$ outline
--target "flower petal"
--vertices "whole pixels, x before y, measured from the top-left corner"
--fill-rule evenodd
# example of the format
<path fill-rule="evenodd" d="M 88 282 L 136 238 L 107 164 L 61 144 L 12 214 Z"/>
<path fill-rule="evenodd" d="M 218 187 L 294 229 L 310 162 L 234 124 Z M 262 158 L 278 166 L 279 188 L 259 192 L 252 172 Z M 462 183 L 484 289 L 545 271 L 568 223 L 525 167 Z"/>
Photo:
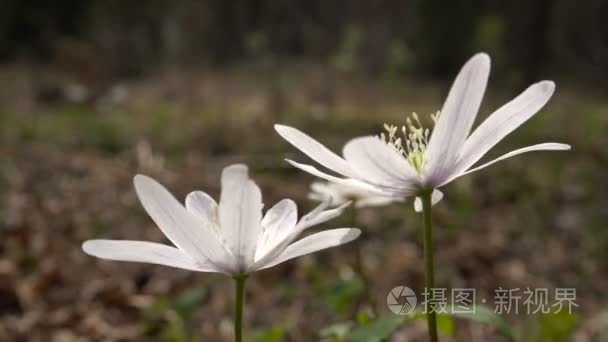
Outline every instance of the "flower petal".
<path fill-rule="evenodd" d="M 444 195 L 440 190 L 434 189 L 431 195 L 431 203 L 433 206 L 437 203 L 443 199 Z M 423 207 L 422 200 L 420 197 L 416 197 L 415 201 L 414 202 L 414 206 L 415 212 L 421 212 L 423 211 Z"/>
<path fill-rule="evenodd" d="M 252 268 L 252 270 L 258 269 L 260 265 L 264 265 L 275 258 L 306 229 L 334 218 L 342 214 L 344 210 L 351 203 L 349 202 L 344 204 L 336 208 L 325 210 L 329 207 L 330 201 L 326 200 L 300 219 L 293 229 L 287 231 L 288 235 L 284 236 L 281 240 L 263 254 L 256 258 L 256 263 Z"/>
<path fill-rule="evenodd" d="M 322 203 L 310 212 L 301 218 L 296 225 L 295 229 L 297 232 L 297 234 L 308 228 L 322 223 L 330 220 L 341 215 L 344 211 L 352 202 L 348 202 L 343 204 L 335 208 L 324 210 L 329 206 L 330 202 L 329 200 Z"/>
<path fill-rule="evenodd" d="M 219 208 L 219 218 L 221 231 L 230 249 L 236 258 L 240 268 L 247 268 L 249 264 L 253 263 L 256 245 L 261 231 L 262 207 L 262 200 L 260 190 L 255 183 L 248 178 L 248 167 L 239 163 L 225 168 L 222 173 L 221 185 L 222 185 Z"/>
<path fill-rule="evenodd" d="M 355 203 L 355 208 L 373 207 L 389 205 L 396 202 L 402 202 L 405 200 L 403 199 L 387 197 L 371 196 L 373 197 L 367 197 L 359 199 Z"/>
<path fill-rule="evenodd" d="M 550 151 L 569 150 L 571 149 L 570 145 L 559 143 L 542 143 L 540 144 L 534 145 L 523 148 L 518 149 L 505 154 L 495 159 L 481 165 L 472 169 L 466 171 L 454 178 L 456 178 L 480 170 L 489 166 L 495 163 L 514 156 L 517 155 L 528 152 L 545 150 Z"/>
<path fill-rule="evenodd" d="M 184 269 L 188 270 L 204 272 L 220 272 L 211 265 L 198 262 L 185 253 L 176 248 L 157 243 L 140 241 L 118 240 L 88 240 L 83 243 L 82 248 L 89 255 L 108 260 L 149 263 Z"/>
<path fill-rule="evenodd" d="M 278 125 L 274 125 L 275 130 L 286 140 L 309 157 L 325 167 L 333 171 L 346 176 L 352 176 L 352 172 L 348 163 L 342 158 L 306 134 L 294 128 L 288 126 Z"/>
<path fill-rule="evenodd" d="M 531 86 L 514 99 L 497 110 L 486 119 L 471 135 L 465 143 L 460 153 L 456 174 L 462 173 L 472 166 L 480 159 L 494 146 L 510 133 L 530 118 L 542 108 L 548 101 L 554 92 L 555 84 L 550 81 L 542 81 Z"/>
<path fill-rule="evenodd" d="M 320 181 L 316 181 L 311 184 L 309 193 L 307 198 L 311 200 L 321 202 L 325 201 L 329 201 L 331 206 L 338 206 L 345 203 L 349 201 L 348 197 L 350 197 L 353 190 L 347 191 L 342 190 L 348 188 L 337 183 L 331 182 Z"/>
<path fill-rule="evenodd" d="M 463 66 L 455 80 L 443 106 L 425 153 L 426 159 L 427 179 L 433 186 L 441 180 L 453 166 L 466 139 L 469 134 L 480 106 L 486 88 L 490 70 L 490 57 L 484 53 L 479 53 L 474 56 Z"/>
<path fill-rule="evenodd" d="M 271 232 L 276 233 L 278 229 L 291 228 L 295 227 L 297 220 L 297 206 L 293 200 L 289 199 L 284 199 L 280 201 L 267 211 L 261 223 L 263 228 Z"/>
<path fill-rule="evenodd" d="M 194 191 L 189 193 L 187 197 L 185 202 L 187 210 L 192 213 L 196 215 L 207 222 L 217 223 L 218 219 L 217 215 L 218 205 L 212 197 L 205 193 L 201 191 Z"/>
<path fill-rule="evenodd" d="M 278 257 L 259 268 L 261 269 L 268 268 L 294 258 L 332 247 L 338 246 L 349 242 L 355 239 L 360 235 L 361 231 L 355 228 L 338 228 L 324 231 L 310 235 L 288 246 Z"/>
<path fill-rule="evenodd" d="M 285 160 L 293 166 L 300 169 L 313 175 L 335 183 L 360 189 L 374 194 L 390 196 L 392 193 L 380 188 L 370 184 L 352 178 L 348 178 L 344 179 L 327 174 L 321 171 L 310 165 L 303 164 L 287 159 Z"/>
<path fill-rule="evenodd" d="M 346 160 L 360 177 L 364 180 L 374 184 L 389 186 L 397 188 L 403 188 L 410 189 L 414 188 L 414 184 L 417 180 L 417 173 L 414 169 L 399 152 L 376 137 L 367 136 L 352 139 L 344 146 L 343 153 Z"/>
<path fill-rule="evenodd" d="M 285 198 L 276 204 L 266 212 L 261 224 L 263 231 L 258 240 L 255 255 L 255 260 L 259 260 L 261 258 L 279 243 L 285 239 L 293 230 L 297 222 L 297 207 L 294 201 Z"/>
<path fill-rule="evenodd" d="M 234 265 L 234 260 L 206 224 L 196 216 L 192 214 L 183 206 L 160 184 L 151 178 L 143 175 L 136 175 L 134 181 L 136 192 L 144 208 L 156 224 L 173 244 L 199 262 L 209 261 L 218 269 L 231 269 Z"/>

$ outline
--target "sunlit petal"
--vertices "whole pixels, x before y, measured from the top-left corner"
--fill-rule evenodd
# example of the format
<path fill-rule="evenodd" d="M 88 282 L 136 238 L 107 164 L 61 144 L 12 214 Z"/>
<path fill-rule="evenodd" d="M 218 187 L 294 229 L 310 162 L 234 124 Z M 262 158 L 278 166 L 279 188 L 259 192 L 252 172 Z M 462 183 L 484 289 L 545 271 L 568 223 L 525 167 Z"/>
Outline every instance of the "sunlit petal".
<path fill-rule="evenodd" d="M 409 163 L 405 160 L 403 156 L 392 147 L 384 143 L 376 137 L 359 137 L 351 140 L 346 144 L 343 150 L 344 157 L 358 174 L 375 184 L 397 187 L 403 187 L 407 184 L 416 182 L 417 178 L 417 173 Z M 413 183 L 410 187 L 414 187 Z"/>
<path fill-rule="evenodd" d="M 294 201 L 287 199 L 283 199 L 267 211 L 261 223 L 263 231 L 258 240 L 257 247 L 255 255 L 255 259 L 258 260 L 269 252 L 274 247 L 286 239 L 293 231 L 297 222 L 297 207 Z"/>
<path fill-rule="evenodd" d="M 218 206 L 214 199 L 207 194 L 201 191 L 194 191 L 189 193 L 187 197 L 185 202 L 187 210 L 192 213 L 196 215 L 204 221 L 212 223 L 216 223 L 218 219 Z"/>
<path fill-rule="evenodd" d="M 487 84 L 490 68 L 490 59 L 487 54 L 479 53 L 471 58 L 463 67 L 456 78 L 445 101 L 426 150 L 426 166 L 427 178 L 433 183 L 437 182 L 455 162 L 459 151 L 462 147 L 471 129 L 483 98 Z"/>
<path fill-rule="evenodd" d="M 262 200 L 260 190 L 255 183 L 250 180 L 248 176 L 248 168 L 244 165 L 238 164 L 227 167 L 223 170 L 221 182 L 222 186 L 219 208 L 219 219 L 222 233 L 225 239 L 227 244 L 239 263 L 239 267 L 244 268 L 253 263 L 256 246 L 261 231 L 262 209 Z"/>
<path fill-rule="evenodd" d="M 325 173 L 321 171 L 310 165 L 300 163 L 287 159 L 285 160 L 293 166 L 300 169 L 313 175 L 327 180 L 333 182 L 347 186 L 357 188 L 363 191 L 366 191 L 380 195 L 391 195 L 392 193 L 388 191 L 371 184 L 366 183 L 362 181 L 350 178 L 345 179 L 333 176 Z M 399 190 L 395 189 L 393 190 L 396 192 Z"/>
<path fill-rule="evenodd" d="M 432 192 L 431 197 L 431 204 L 434 205 L 443 199 L 444 195 L 441 191 L 440 191 L 436 189 Z M 423 205 L 422 200 L 420 197 L 416 197 L 416 198 L 414 202 L 414 206 L 415 212 L 422 212 L 423 208 Z"/>
<path fill-rule="evenodd" d="M 213 267 L 211 264 L 206 264 L 196 261 L 184 252 L 176 248 L 157 243 L 140 241 L 118 240 L 90 240 L 83 243 L 82 248 L 89 255 L 104 259 L 110 260 L 149 263 L 190 270 L 194 271 L 209 272 L 221 272 Z"/>
<path fill-rule="evenodd" d="M 191 213 L 183 206 L 160 184 L 147 176 L 137 175 L 134 179 L 135 189 L 142 204 L 150 216 L 171 242 L 197 260 L 208 260 L 219 268 L 230 268 L 234 266 L 234 261 L 212 231 L 198 217 Z"/>
<path fill-rule="evenodd" d="M 274 127 L 277 132 L 287 141 L 293 145 L 309 157 L 323 166 L 335 172 L 349 177 L 352 176 L 352 170 L 345 160 L 315 140 L 304 133 L 294 128 L 287 126 L 277 124 Z"/>
<path fill-rule="evenodd" d="M 505 137 L 514 130 L 529 119 L 543 107 L 551 97 L 554 92 L 555 86 L 553 82 L 549 81 L 542 81 L 531 86 L 514 99 L 497 110 L 486 119 L 471 135 L 465 143 L 463 148 L 460 153 L 457 167 L 454 173 L 460 173 L 465 171 L 473 165 L 480 159 L 493 147 Z"/>
<path fill-rule="evenodd" d="M 295 242 L 287 247 L 279 256 L 261 267 L 261 269 L 271 267 L 291 259 L 325 249 L 341 245 L 350 242 L 358 237 L 361 233 L 359 229 L 351 228 L 339 228 L 337 229 L 328 230 L 313 234 Z"/>
<path fill-rule="evenodd" d="M 512 151 L 479 166 L 466 171 L 456 177 L 456 178 L 467 174 L 472 173 L 485 168 L 493 164 L 511 157 L 521 154 L 534 151 L 558 151 L 569 150 L 571 149 L 570 145 L 559 143 L 543 143 L 539 144 L 530 146 Z"/>

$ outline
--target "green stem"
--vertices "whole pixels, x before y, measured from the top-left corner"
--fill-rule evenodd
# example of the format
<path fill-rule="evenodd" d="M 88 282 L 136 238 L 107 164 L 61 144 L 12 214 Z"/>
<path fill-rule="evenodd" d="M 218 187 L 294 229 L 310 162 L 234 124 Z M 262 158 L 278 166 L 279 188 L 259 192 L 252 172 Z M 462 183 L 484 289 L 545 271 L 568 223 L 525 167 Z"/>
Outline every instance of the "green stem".
<path fill-rule="evenodd" d="M 431 208 L 432 204 L 431 199 L 432 189 L 421 193 L 421 197 L 423 205 L 424 242 L 425 277 L 426 289 L 429 295 L 427 299 L 428 303 L 432 303 L 433 301 L 434 275 L 433 255 L 432 234 Z M 427 303 L 427 320 L 429 333 L 429 340 L 432 342 L 438 342 L 437 329 L 437 322 L 435 310 L 429 308 Z"/>
<path fill-rule="evenodd" d="M 242 342 L 242 324 L 244 297 L 245 282 L 248 276 L 247 274 L 239 274 L 233 276 L 236 283 L 235 290 L 235 309 L 234 316 L 235 314 L 234 323 L 234 342 Z"/>

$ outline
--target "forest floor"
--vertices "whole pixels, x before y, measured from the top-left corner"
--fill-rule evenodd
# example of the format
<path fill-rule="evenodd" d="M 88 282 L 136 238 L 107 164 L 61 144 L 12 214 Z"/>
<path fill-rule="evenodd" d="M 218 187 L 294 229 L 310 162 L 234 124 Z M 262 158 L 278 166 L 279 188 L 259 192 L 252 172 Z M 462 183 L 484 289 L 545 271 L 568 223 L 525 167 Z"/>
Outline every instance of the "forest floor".
<path fill-rule="evenodd" d="M 198 188 L 218 199 L 220 170 L 227 164 L 245 162 L 250 166 L 253 179 L 261 185 L 266 209 L 282 198 L 294 198 L 303 213 L 316 205 L 305 197 L 314 178 L 290 167 L 283 159 L 309 160 L 276 135 L 272 127 L 275 122 L 296 126 L 338 152 L 350 137 L 381 133 L 383 123 L 404 124 L 405 116 L 415 111 L 421 116 L 436 112 L 442 102 L 450 82 L 369 80 L 329 75 L 321 68 L 298 67 L 288 71 L 252 71 L 245 68 L 225 72 L 173 71 L 154 77 L 89 89 L 60 82 L 55 74 L 8 68 L 0 69 L 3 84 L 0 101 L 0 341 L 231 340 L 232 280 L 220 275 L 195 273 L 158 266 L 102 261 L 83 254 L 80 244 L 88 238 L 105 238 L 165 241 L 139 203 L 131 184 L 133 175 L 141 172 L 158 179 L 179 198 Z M 437 286 L 448 288 L 475 288 L 478 301 L 486 297 L 492 309 L 496 288 L 576 288 L 576 307 L 572 315 L 529 315 L 524 312 L 504 316 L 520 341 L 600 341 L 608 338 L 608 262 L 608 149 L 608 102 L 588 92 L 558 83 L 557 93 L 549 105 L 491 152 L 492 157 L 513 148 L 549 141 L 565 142 L 574 146 L 571 152 L 547 152 L 522 155 L 454 182 L 445 188 L 446 197 L 434 210 Z M 333 324 L 356 320 L 358 310 L 366 311 L 361 279 L 353 270 L 355 262 L 352 244 L 295 260 L 253 275 L 247 285 L 245 320 L 249 341 L 317 341 L 321 330 Z M 390 314 L 385 301 L 391 288 L 405 284 L 420 293 L 424 283 L 420 221 L 409 200 L 406 204 L 363 209 L 324 224 L 324 228 L 355 226 L 363 229 L 363 260 L 376 306 L 381 314 Z M 472 341 L 501 340 L 493 327 L 457 320 L 454 335 L 444 341 Z M 478 121 L 524 88 L 504 89 L 491 80 Z M 425 341 L 425 322 L 403 323 L 393 341 Z"/>

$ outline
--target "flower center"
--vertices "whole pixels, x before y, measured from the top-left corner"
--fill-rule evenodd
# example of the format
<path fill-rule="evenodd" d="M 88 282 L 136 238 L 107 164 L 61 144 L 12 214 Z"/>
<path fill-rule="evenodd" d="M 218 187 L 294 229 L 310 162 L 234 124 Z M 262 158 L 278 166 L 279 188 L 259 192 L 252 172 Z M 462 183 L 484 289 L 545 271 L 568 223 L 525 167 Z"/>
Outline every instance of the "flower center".
<path fill-rule="evenodd" d="M 406 160 L 410 163 L 420 175 L 424 162 L 424 153 L 428 144 L 430 133 L 429 128 L 424 128 L 416 113 L 412 113 L 409 117 L 406 117 L 406 125 L 399 127 L 395 125 L 384 124 L 384 128 L 386 132 L 381 133 L 379 137 L 381 141 L 394 148 L 403 155 Z M 435 123 L 440 114 L 440 111 L 430 115 L 434 126 Z"/>

